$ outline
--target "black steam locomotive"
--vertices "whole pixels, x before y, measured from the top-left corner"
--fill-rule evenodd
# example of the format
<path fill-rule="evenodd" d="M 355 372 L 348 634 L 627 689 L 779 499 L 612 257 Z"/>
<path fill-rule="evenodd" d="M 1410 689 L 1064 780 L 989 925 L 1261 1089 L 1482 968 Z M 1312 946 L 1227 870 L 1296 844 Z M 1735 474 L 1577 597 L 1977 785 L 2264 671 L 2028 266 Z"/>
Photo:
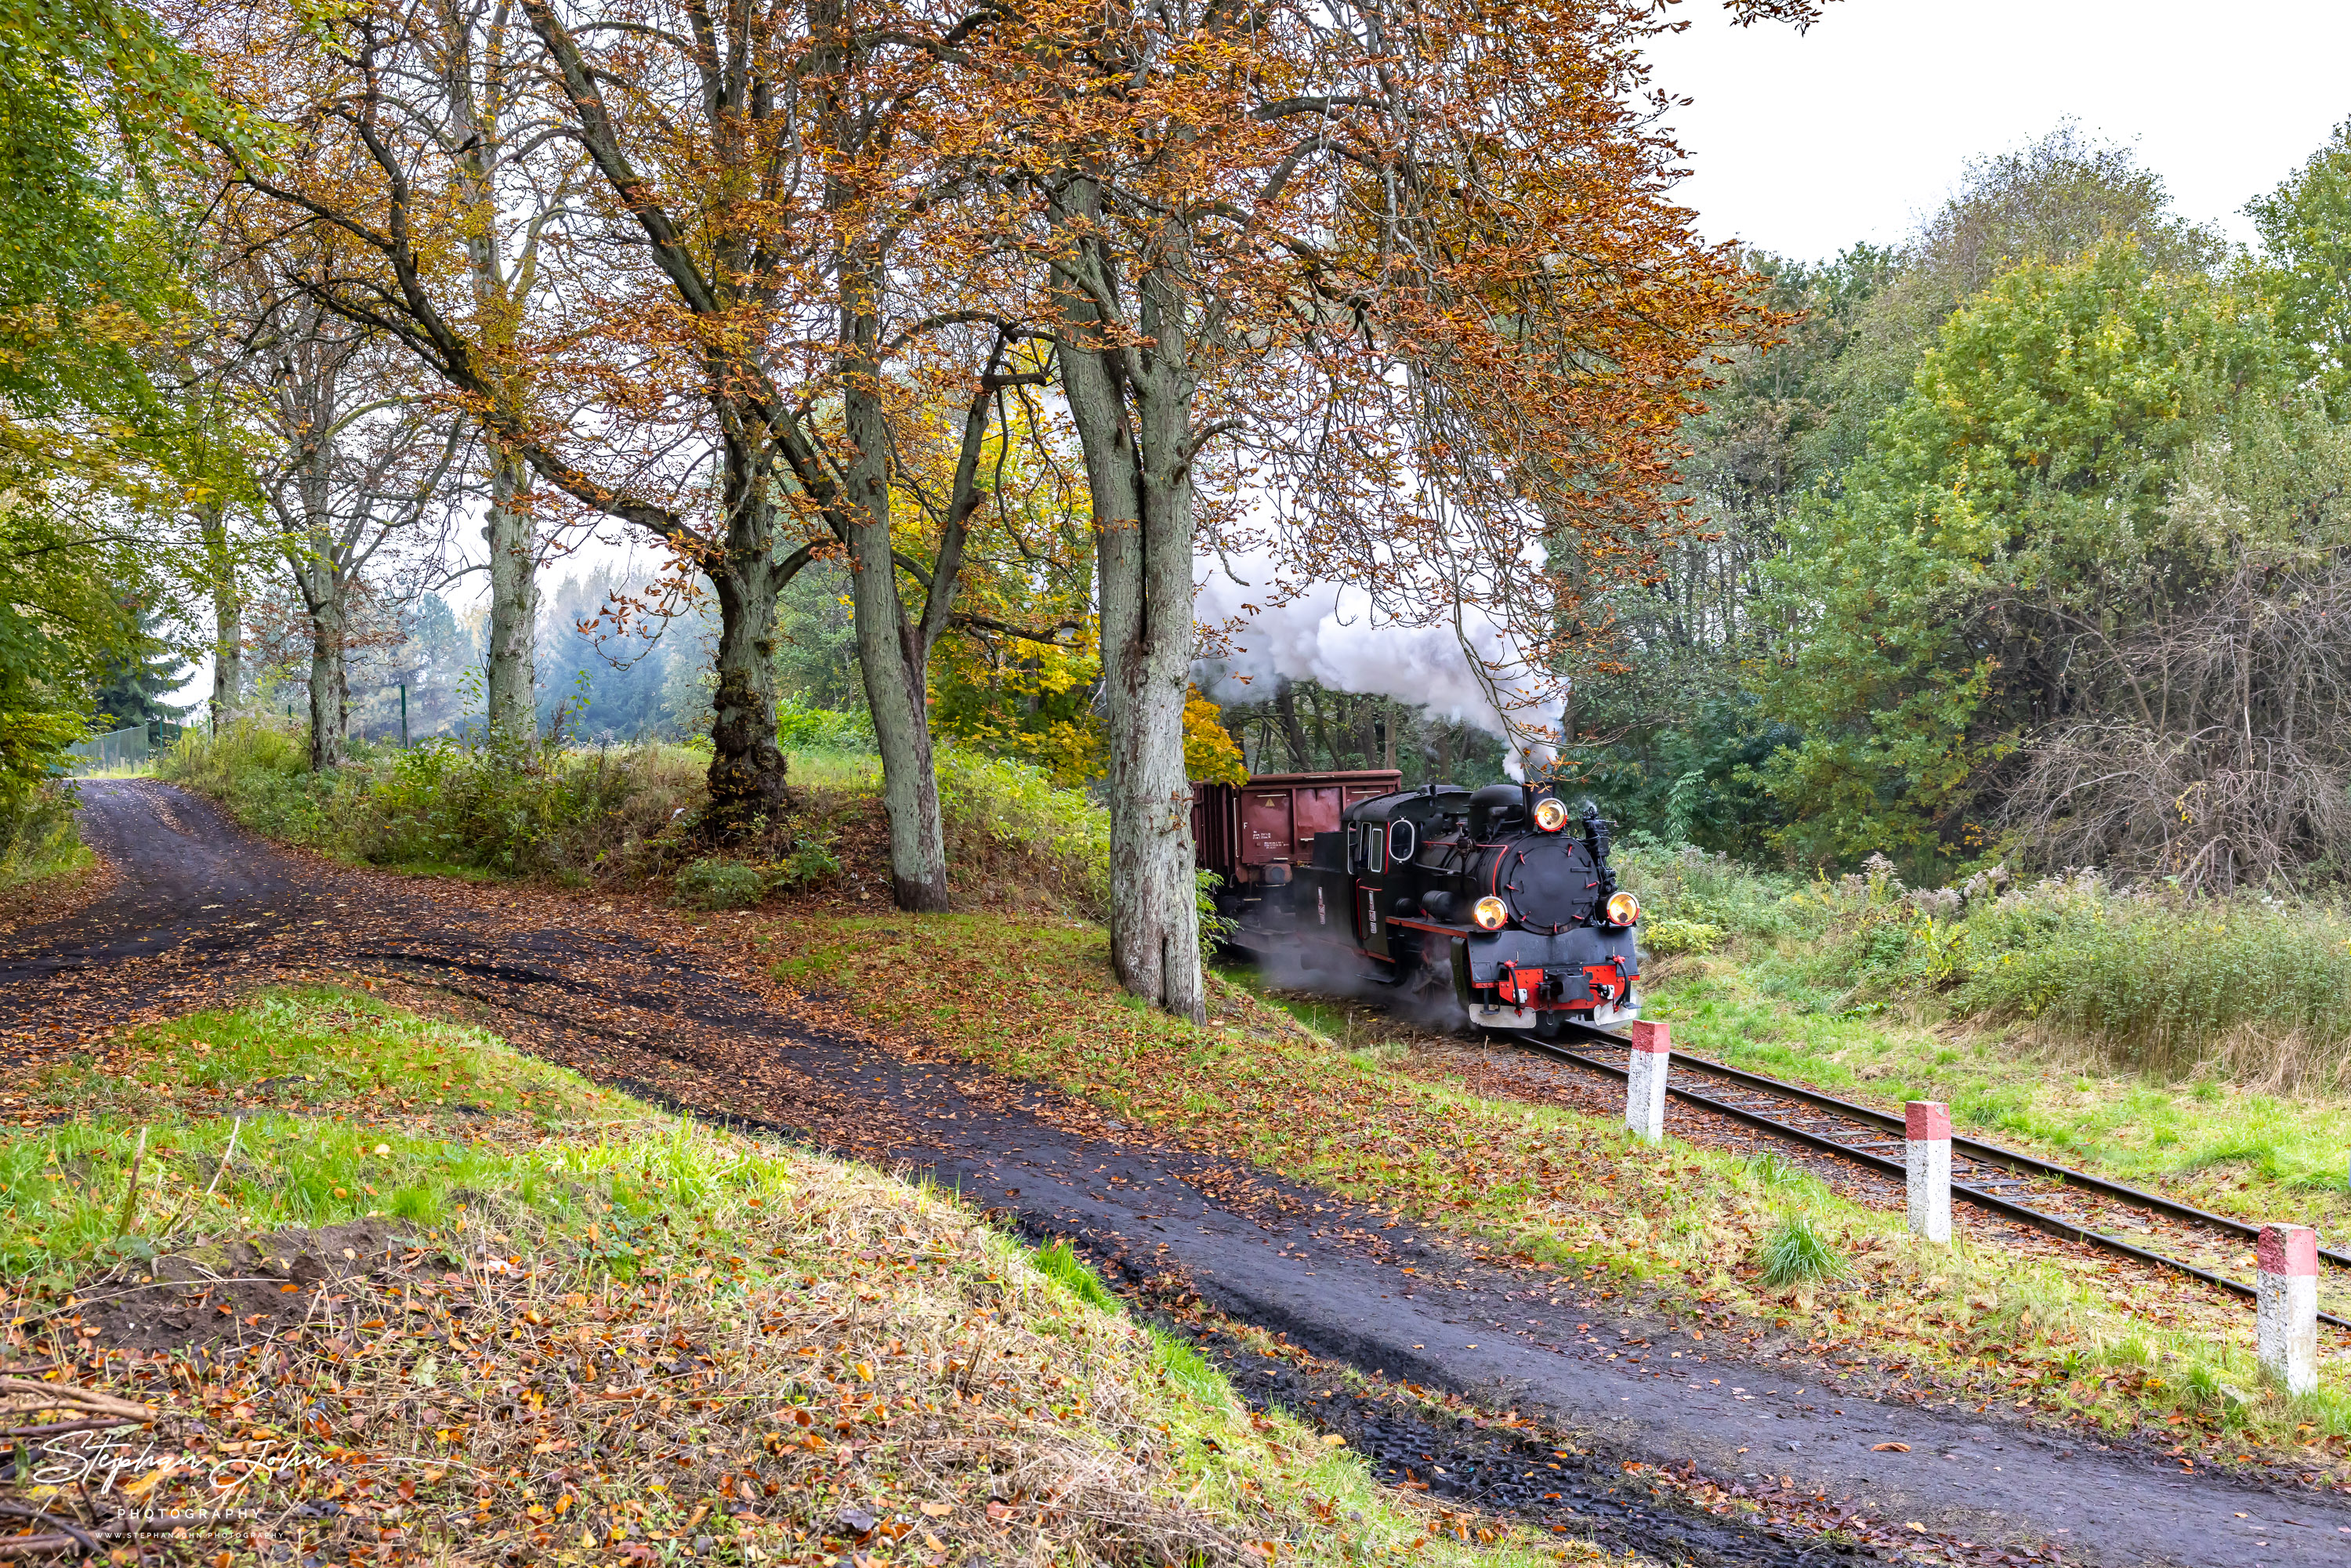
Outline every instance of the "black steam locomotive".
<path fill-rule="evenodd" d="M 1220 877 L 1219 911 L 1238 926 L 1233 941 L 1278 972 L 1295 967 L 1306 980 L 1373 980 L 1431 1012 L 1458 1009 L 1477 1027 L 1553 1034 L 1567 1021 L 1602 1028 L 1638 1018 L 1637 899 L 1618 888 L 1608 862 L 1610 824 L 1587 805 L 1580 813 L 1544 787 L 1501 783 L 1473 790 L 1443 784 L 1402 789 L 1400 773 L 1379 771 L 1254 777 L 1244 786 L 1194 785 L 1193 826 L 1197 864 Z"/>

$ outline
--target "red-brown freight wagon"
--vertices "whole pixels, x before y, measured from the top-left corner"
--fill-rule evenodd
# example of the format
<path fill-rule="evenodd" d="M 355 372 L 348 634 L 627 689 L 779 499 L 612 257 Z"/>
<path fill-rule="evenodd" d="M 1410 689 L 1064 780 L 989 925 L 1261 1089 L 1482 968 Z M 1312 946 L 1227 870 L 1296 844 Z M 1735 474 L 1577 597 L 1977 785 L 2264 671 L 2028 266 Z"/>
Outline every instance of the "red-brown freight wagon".
<path fill-rule="evenodd" d="M 1229 893 L 1288 884 L 1299 868 L 1311 862 L 1315 834 L 1339 832 L 1346 808 L 1400 789 L 1403 775 L 1394 768 L 1253 776 L 1243 786 L 1194 782 L 1191 812 L 1196 866 L 1217 874 Z"/>

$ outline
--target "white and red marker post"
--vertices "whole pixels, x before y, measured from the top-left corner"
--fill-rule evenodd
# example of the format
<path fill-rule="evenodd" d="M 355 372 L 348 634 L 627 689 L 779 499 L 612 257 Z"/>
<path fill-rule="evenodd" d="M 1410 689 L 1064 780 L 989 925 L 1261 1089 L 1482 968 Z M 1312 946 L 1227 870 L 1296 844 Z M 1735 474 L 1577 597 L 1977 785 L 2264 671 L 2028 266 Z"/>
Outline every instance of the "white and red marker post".
<path fill-rule="evenodd" d="M 1909 1231 L 1937 1245 L 1949 1245 L 1951 1239 L 1951 1124 L 1947 1103 L 1938 1102 L 1908 1102 L 1906 1107 L 1906 1162 Z"/>
<path fill-rule="evenodd" d="M 1637 1021 L 1628 1027 L 1632 1046 L 1628 1065 L 1625 1125 L 1636 1135 L 1652 1143 L 1662 1139 L 1670 1057 L 1670 1030 L 1666 1022 Z"/>
<path fill-rule="evenodd" d="M 2260 1229 L 2257 1243 L 2257 1340 L 2260 1366 L 2292 1396 L 2308 1393 L 2315 1388 L 2317 1243 L 2315 1230 L 2306 1226 L 2268 1225 Z"/>

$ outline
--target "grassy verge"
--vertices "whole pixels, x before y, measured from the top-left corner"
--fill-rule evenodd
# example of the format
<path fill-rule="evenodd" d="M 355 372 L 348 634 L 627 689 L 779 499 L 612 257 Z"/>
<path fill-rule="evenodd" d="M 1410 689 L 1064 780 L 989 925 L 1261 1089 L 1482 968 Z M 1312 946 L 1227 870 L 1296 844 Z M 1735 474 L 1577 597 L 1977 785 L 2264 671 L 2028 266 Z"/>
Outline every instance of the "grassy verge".
<path fill-rule="evenodd" d="M 153 1406 L 159 1420 L 127 1447 L 81 1434 L 46 1438 L 41 1467 L 0 1478 L 18 1499 L 89 1521 L 132 1505 L 178 1516 L 237 1514 L 193 1532 L 215 1564 L 371 1554 L 378 1561 L 715 1561 L 943 1564 L 998 1562 L 1557 1563 L 1590 1553 L 1513 1532 L 1489 1550 L 1464 1544 L 1293 1420 L 1252 1416 L 1196 1354 L 1133 1324 L 1065 1249 L 1034 1258 L 950 1200 L 856 1167 L 660 1114 L 465 1029 L 424 1022 L 346 993 L 311 990 L 144 1031 L 98 1061 L 55 1069 L 0 1098 L 16 1126 L 0 1143 L 5 1364 Z"/>
<path fill-rule="evenodd" d="M 1224 1017 L 1201 1029 L 1160 1015 L 1110 986 L 1101 933 L 991 918 L 892 916 L 885 919 L 810 920 L 768 927 L 784 982 L 816 981 L 848 997 L 860 1020 L 939 1040 L 996 1068 L 1055 1082 L 1197 1146 L 1231 1154 L 1420 1221 L 1438 1220 L 1539 1270 L 1583 1271 L 1597 1289 L 1653 1299 L 1728 1333 L 1728 1354 L 1796 1349 L 1836 1360 L 1849 1381 L 2177 1437 L 2220 1458 L 2265 1447 L 2339 1468 L 2351 1431 L 2351 1400 L 2332 1357 L 2319 1394 L 2292 1400 L 2265 1388 L 2254 1367 L 2251 1312 L 2064 1252 L 1921 1248 L 1903 1235 L 1903 1219 L 1840 1200 L 1801 1174 L 1713 1150 L 1630 1144 L 1610 1118 L 1466 1095 L 1399 1070 L 1392 1046 L 1342 1052 L 1266 1023 L 1253 998 L 1228 989 Z M 1771 1265 L 1800 1229 L 1815 1263 L 1775 1273 Z"/>
<path fill-rule="evenodd" d="M 1632 878 L 1666 929 L 1699 932 L 1698 946 L 1651 961 L 1650 1015 L 1671 1020 L 1691 1051 L 1895 1109 L 1912 1097 L 1948 1101 L 1960 1131 L 2133 1182 L 2254 1222 L 2285 1219 L 2317 1225 L 2332 1240 L 2351 1229 L 2351 1091 L 2337 1061 L 2347 1048 L 2324 1043 L 2351 1018 L 2351 929 L 2330 909 L 2177 904 L 2111 894 L 2080 879 L 1982 898 L 1957 920 L 1942 894 L 1912 895 L 1882 877 L 1806 883 L 1759 875 L 1703 856 L 1634 858 Z"/>

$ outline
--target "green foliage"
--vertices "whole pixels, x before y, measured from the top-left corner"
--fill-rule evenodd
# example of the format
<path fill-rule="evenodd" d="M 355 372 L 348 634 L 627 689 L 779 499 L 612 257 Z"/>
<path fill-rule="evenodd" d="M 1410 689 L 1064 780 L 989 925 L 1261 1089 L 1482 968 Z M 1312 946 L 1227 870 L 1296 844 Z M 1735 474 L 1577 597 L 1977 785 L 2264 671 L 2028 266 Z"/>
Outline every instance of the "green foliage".
<path fill-rule="evenodd" d="M 2172 528 L 2166 503 L 2184 452 L 2248 389 L 2275 388 L 2281 363 L 2262 322 L 2206 280 L 2153 274 L 2135 243 L 2116 239 L 2069 266 L 2030 264 L 2008 275 L 1946 323 L 1902 404 L 1882 421 L 1838 499 L 1804 506 L 1768 577 L 1797 640 L 1785 658 L 1753 673 L 1761 710 L 1803 734 L 1761 772 L 1786 821 L 1778 841 L 1813 862 L 1849 860 L 1882 848 L 1928 868 L 1981 853 L 1986 837 L 1973 817 L 1985 772 L 2014 750 L 2062 651 L 2050 622 L 2145 612 L 2199 545 Z"/>
<path fill-rule="evenodd" d="M 149 595 L 153 578 L 151 563 L 113 529 L 88 523 L 60 497 L 65 488 L 40 453 L 14 450 L 0 438 L 0 558 L 8 573 L 8 591 L 0 597 L 0 818 L 23 810 L 26 800 L 57 766 L 65 748 L 86 736 L 89 698 L 111 659 L 127 654 L 137 643 L 140 629 L 127 605 Z"/>
<path fill-rule="evenodd" d="M 1109 892 L 1109 814 L 1079 789 L 1057 788 L 1044 768 L 1029 763 L 978 756 L 957 747 L 942 747 L 935 759 L 941 804 L 949 838 L 949 865 L 986 865 L 1009 855 L 1029 862 L 1054 883 L 1058 891 L 1095 911 L 1107 909 Z"/>
<path fill-rule="evenodd" d="M 1642 950 L 1646 953 L 1660 955 L 1701 954 L 1710 953 L 1721 943 L 1724 933 L 1720 927 L 1707 923 L 1667 916 L 1644 919 L 1639 933 Z"/>
<path fill-rule="evenodd" d="M 1681 922 L 1704 924 L 1766 990 L 1818 1013 L 1847 1014 L 1886 1006 L 1991 1025 L 2013 1025 L 2072 1051 L 2089 1050 L 2119 1066 L 2168 1079 L 2216 1069 L 2242 1082 L 2287 1087 L 2351 1084 L 2351 913 L 2335 904 L 2185 894 L 2158 884 L 2122 891 L 2086 873 L 2013 885 L 1995 871 L 1943 890 L 1908 889 L 1882 859 L 1855 874 L 1807 881 L 1756 871 L 1691 849 L 1670 855 L 1635 849 L 1615 855 L 1620 880 L 1644 901 L 1644 950 L 1675 952 Z"/>
<path fill-rule="evenodd" d="M 1036 1254 L 1035 1261 L 1040 1271 L 1061 1285 L 1079 1300 L 1103 1312 L 1117 1312 L 1121 1310 L 1116 1297 L 1073 1251 L 1066 1239 L 1057 1239 Z"/>
<path fill-rule="evenodd" d="M 1782 1216 L 1758 1249 L 1757 1260 L 1764 1284 L 1776 1289 L 1815 1281 L 1841 1284 L 1853 1277 L 1848 1264 L 1806 1215 L 1791 1212 Z"/>
<path fill-rule="evenodd" d="M 2250 281 L 2272 300 L 2282 337 L 2302 374 L 2314 380 L 2335 418 L 2351 417 L 2351 120 L 2346 120 L 2293 176 L 2244 208 L 2261 235 L 2263 255 L 2250 269 Z"/>
<path fill-rule="evenodd" d="M 1215 898 L 1223 880 L 1212 872 L 1202 870 L 1196 873 L 1196 908 L 1199 927 L 1200 950 L 1207 955 L 1216 954 L 1238 928 L 1238 922 L 1225 917 L 1219 911 Z"/>
<path fill-rule="evenodd" d="M 633 873 L 651 842 L 701 797 L 699 759 L 650 745 L 577 751 L 491 737 L 465 744 L 440 738 L 409 750 L 355 748 L 351 764 L 328 776 L 308 771 L 307 744 L 300 733 L 249 717 L 211 735 L 184 735 L 157 771 L 222 800 L 245 825 L 267 835 L 385 863 L 463 868 L 511 876 L 579 877 Z"/>
<path fill-rule="evenodd" d="M 57 783 L 25 792 L 12 804 L 0 801 L 0 889 L 21 885 L 86 864 L 91 857 L 79 840 L 74 825 L 75 799 L 71 785 Z"/>
<path fill-rule="evenodd" d="M 158 632 L 161 615 L 151 609 L 139 615 L 131 643 L 106 660 L 103 679 L 95 695 L 96 727 L 108 730 L 179 722 L 187 709 L 162 700 L 186 679 L 188 664 Z"/>
<path fill-rule="evenodd" d="M 779 747 L 789 753 L 816 751 L 869 753 L 875 745 L 870 717 L 863 710 L 843 711 L 809 706 L 797 697 L 787 695 L 778 704 L 778 736 Z"/>
<path fill-rule="evenodd" d="M 673 882 L 676 901 L 684 906 L 715 911 L 754 907 L 764 898 L 768 889 L 768 875 L 756 868 L 724 857 L 701 857 L 690 862 L 679 871 Z"/>

